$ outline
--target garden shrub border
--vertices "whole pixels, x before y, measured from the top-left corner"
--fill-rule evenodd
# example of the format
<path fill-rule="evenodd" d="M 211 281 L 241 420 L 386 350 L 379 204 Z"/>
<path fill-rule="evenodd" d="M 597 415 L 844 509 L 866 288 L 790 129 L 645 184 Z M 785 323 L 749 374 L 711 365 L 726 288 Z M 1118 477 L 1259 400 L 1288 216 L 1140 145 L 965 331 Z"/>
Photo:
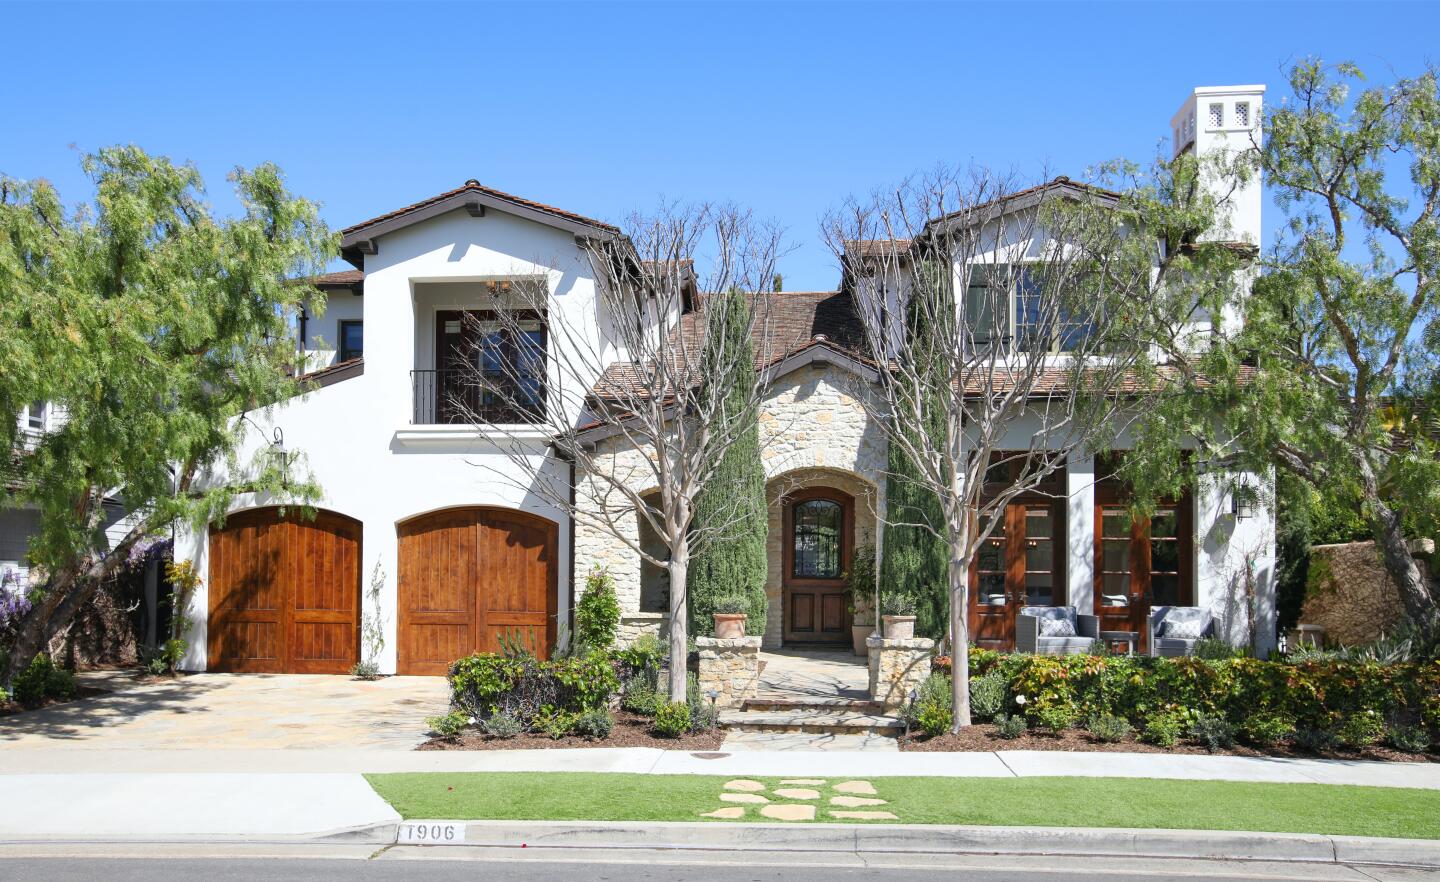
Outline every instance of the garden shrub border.
<path fill-rule="evenodd" d="M 1288 739 L 1307 742 L 1316 738 L 1358 749 L 1383 741 L 1403 750 L 1413 751 L 1419 729 L 1429 733 L 1431 751 L 1440 745 L 1440 661 L 1387 664 L 1371 661 L 1328 660 L 1274 661 L 1240 657 L 1218 659 L 1141 657 L 1110 655 L 1040 656 L 971 648 L 970 675 L 974 684 L 982 677 L 999 675 L 1006 685 L 1005 712 L 1010 716 L 1023 716 L 1030 728 L 1057 730 L 1110 714 L 1128 720 L 1143 740 L 1167 747 L 1188 736 L 1219 750 L 1231 734 L 1260 748 Z M 908 710 L 913 722 L 924 712 L 929 734 L 943 729 L 936 715 L 949 716 L 948 702 L 935 702 L 932 690 L 921 689 L 926 705 Z M 931 676 L 948 680 L 948 669 Z"/>

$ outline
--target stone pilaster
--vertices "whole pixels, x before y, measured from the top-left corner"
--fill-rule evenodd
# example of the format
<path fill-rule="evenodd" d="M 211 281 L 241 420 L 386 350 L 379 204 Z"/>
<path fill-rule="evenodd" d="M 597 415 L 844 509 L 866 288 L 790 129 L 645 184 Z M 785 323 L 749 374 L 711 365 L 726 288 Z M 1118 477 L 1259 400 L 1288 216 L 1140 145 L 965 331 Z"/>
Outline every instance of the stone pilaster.
<path fill-rule="evenodd" d="M 699 636 L 695 641 L 698 652 L 698 684 L 702 696 L 713 689 L 718 694 L 715 703 L 716 708 L 731 708 L 738 707 L 757 693 L 759 678 L 759 653 L 762 639 L 759 635 L 739 638 L 723 639 Z"/>
<path fill-rule="evenodd" d="M 918 688 L 931 672 L 931 662 L 935 641 L 928 638 L 890 639 L 873 635 L 867 639 L 869 672 L 869 691 L 871 700 L 881 703 L 887 712 L 896 709 L 908 701 L 909 692 Z"/>

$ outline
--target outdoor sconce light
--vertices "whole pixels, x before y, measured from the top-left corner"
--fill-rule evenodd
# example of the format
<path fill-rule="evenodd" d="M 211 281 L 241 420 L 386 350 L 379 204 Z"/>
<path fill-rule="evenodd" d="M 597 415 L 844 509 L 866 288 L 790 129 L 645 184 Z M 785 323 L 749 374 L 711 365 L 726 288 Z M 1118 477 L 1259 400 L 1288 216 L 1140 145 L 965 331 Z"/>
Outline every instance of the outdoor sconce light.
<path fill-rule="evenodd" d="M 278 426 L 274 426 L 269 448 L 267 455 L 280 471 L 282 488 L 288 489 L 288 475 L 289 467 L 292 461 L 291 456 L 285 448 L 283 430 Z M 242 419 L 263 435 L 265 431 L 246 414 L 242 414 Z"/>
<path fill-rule="evenodd" d="M 1246 520 L 1254 517 L 1257 500 L 1255 490 L 1250 485 L 1241 483 L 1231 492 L 1231 514 L 1238 520 Z"/>

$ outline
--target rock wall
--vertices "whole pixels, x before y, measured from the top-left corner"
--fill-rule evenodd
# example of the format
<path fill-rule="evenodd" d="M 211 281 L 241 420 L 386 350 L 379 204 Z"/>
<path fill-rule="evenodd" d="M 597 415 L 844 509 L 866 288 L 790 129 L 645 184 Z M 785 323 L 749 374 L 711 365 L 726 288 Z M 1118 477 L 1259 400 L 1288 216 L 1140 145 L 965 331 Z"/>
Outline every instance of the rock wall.
<path fill-rule="evenodd" d="M 882 704 L 888 712 L 906 703 L 910 692 L 917 689 L 931 673 L 931 663 L 935 641 L 927 638 L 890 639 L 877 636 L 868 637 L 869 690 L 871 699 Z"/>
<path fill-rule="evenodd" d="M 717 708 L 737 708 L 747 699 L 756 696 L 759 679 L 759 655 L 761 640 L 757 635 L 748 637 L 724 639 L 707 637 L 696 638 L 698 661 L 697 679 L 701 695 L 708 698 L 707 693 L 713 690 L 717 695 L 714 703 Z"/>
<path fill-rule="evenodd" d="M 1313 546 L 1310 551 L 1309 575 L 1299 624 L 1323 626 L 1327 644 L 1356 645 L 1373 641 L 1396 627 L 1404 616 L 1404 609 L 1397 589 L 1383 563 L 1380 552 L 1373 541 Z"/>
<path fill-rule="evenodd" d="M 872 425 L 859 398 L 859 382 L 849 371 L 819 362 L 796 370 L 778 380 L 758 417 L 769 504 L 768 572 L 766 589 L 770 604 L 764 635 L 764 646 L 780 646 L 782 629 L 781 564 L 782 519 L 779 499 L 786 493 L 803 487 L 828 486 L 839 488 L 856 497 L 854 544 L 874 543 L 886 455 L 886 443 L 882 428 Z M 629 501 L 597 476 L 578 474 L 577 506 L 590 512 L 611 511 L 621 537 L 577 517 L 575 538 L 576 572 L 583 575 L 594 565 L 605 566 L 613 577 L 622 612 L 621 641 L 627 642 L 642 633 L 660 633 L 663 616 L 654 591 L 643 591 L 641 559 L 626 541 L 640 543 L 645 538 Z M 615 439 L 600 443 L 601 466 L 642 493 L 653 488 L 652 473 L 643 454 Z"/>

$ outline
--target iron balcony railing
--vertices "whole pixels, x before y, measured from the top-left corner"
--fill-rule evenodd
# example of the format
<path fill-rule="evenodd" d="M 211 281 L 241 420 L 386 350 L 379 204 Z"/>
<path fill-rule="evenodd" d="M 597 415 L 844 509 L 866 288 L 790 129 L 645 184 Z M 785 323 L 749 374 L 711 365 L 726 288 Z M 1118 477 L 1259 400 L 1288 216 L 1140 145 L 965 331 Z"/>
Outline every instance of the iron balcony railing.
<path fill-rule="evenodd" d="M 411 371 L 412 383 L 412 424 L 421 425 L 462 424 L 473 422 L 499 424 L 533 423 L 541 421 L 544 405 L 544 389 L 537 383 L 528 396 L 519 394 L 519 384 L 507 381 L 506 386 L 513 387 L 510 394 L 504 395 L 486 389 L 472 377 L 468 369 L 416 369 Z M 527 398 L 534 403 L 524 407 L 516 407 L 514 403 Z"/>

